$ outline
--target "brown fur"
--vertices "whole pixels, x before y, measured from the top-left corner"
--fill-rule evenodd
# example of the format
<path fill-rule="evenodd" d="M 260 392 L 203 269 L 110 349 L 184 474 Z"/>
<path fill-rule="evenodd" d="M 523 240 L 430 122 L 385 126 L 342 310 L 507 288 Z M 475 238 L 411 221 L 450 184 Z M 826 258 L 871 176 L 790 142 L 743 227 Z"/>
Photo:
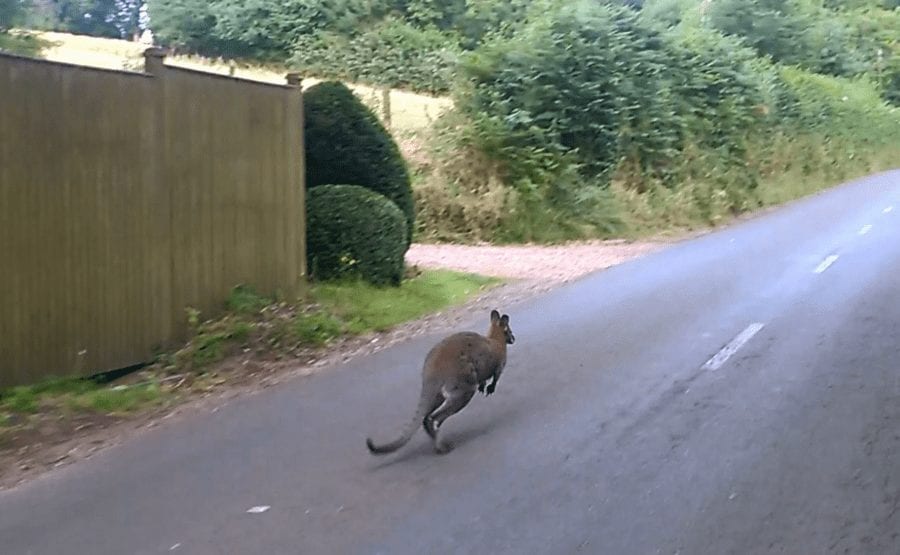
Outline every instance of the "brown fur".
<path fill-rule="evenodd" d="M 477 390 L 489 395 L 494 393 L 498 379 L 506 363 L 508 344 L 514 344 L 515 338 L 509 326 L 509 317 L 492 310 L 489 332 L 484 336 L 474 332 L 462 332 L 449 336 L 433 347 L 426 357 L 422 372 L 422 390 L 416 414 L 398 439 L 378 446 L 369 438 L 365 441 L 372 454 L 386 454 L 397 450 L 410 440 L 420 423 L 431 438 L 436 452 L 445 454 L 453 447 L 439 439 L 439 429 L 446 419 L 464 408 L 470 401 Z"/>

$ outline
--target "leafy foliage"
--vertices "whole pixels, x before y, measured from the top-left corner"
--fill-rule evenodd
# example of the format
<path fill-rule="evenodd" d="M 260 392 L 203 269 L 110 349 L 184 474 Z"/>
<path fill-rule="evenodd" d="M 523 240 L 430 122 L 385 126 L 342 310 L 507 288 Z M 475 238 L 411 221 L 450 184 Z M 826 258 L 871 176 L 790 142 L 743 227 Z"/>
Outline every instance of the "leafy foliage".
<path fill-rule="evenodd" d="M 896 44 L 899 29 L 895 21 L 900 16 L 879 1 L 841 2 L 813 2 L 806 0 L 715 0 L 708 13 L 711 26 L 728 35 L 739 37 L 760 54 L 771 57 L 775 62 L 800 66 L 817 73 L 839 76 L 852 76 L 880 71 L 879 49 L 892 51 L 891 43 Z"/>
<path fill-rule="evenodd" d="M 459 55 L 459 49 L 442 33 L 434 29 L 421 30 L 397 20 L 390 20 L 372 29 L 351 37 L 337 33 L 314 33 L 299 37 L 292 61 L 293 65 L 309 74 L 330 78 L 430 93 L 446 93 L 449 88 Z"/>
<path fill-rule="evenodd" d="M 307 202 L 307 245 L 308 267 L 313 278 L 320 280 L 357 277 L 374 284 L 399 284 L 404 274 L 404 256 L 407 246 L 405 217 L 396 205 L 385 197 L 363 187 L 351 185 L 322 185 L 309 191 Z"/>
<path fill-rule="evenodd" d="M 138 0 L 48 0 L 31 3 L 27 19 L 30 26 L 37 28 L 49 29 L 87 35 L 114 38 L 130 38 L 140 30 L 140 11 L 142 2 Z"/>
<path fill-rule="evenodd" d="M 739 37 L 761 54 L 769 56 L 775 61 L 789 63 L 798 63 L 803 61 L 807 51 L 811 46 L 805 32 L 807 25 L 807 18 L 798 8 L 794 0 L 718 0 L 711 3 L 708 14 L 711 25 L 724 34 Z"/>
<path fill-rule="evenodd" d="M 24 0 L 0 0 L 0 52 L 8 52 L 22 55 L 37 56 L 47 43 L 30 34 L 11 31 L 22 25 L 28 20 L 29 6 Z"/>
<path fill-rule="evenodd" d="M 317 32 L 329 30 L 346 33 L 353 29 L 364 12 L 362 0 L 289 0 L 283 3 L 272 0 L 252 0 L 248 2 L 233 0 L 216 0 L 209 2 L 198 0 L 149 0 L 153 32 L 163 43 L 209 55 L 266 59 L 286 59 L 300 37 Z"/>
<path fill-rule="evenodd" d="M 513 227 L 524 221 L 528 227 L 554 227 L 568 236 L 579 233 L 579 223 L 586 224 L 590 235 L 621 228 L 614 215 L 622 206 L 628 212 L 653 196 L 683 207 L 688 220 L 714 223 L 727 215 L 752 208 L 761 202 L 756 188 L 770 176 L 771 160 L 781 157 L 766 146 L 767 137 L 784 135 L 804 138 L 785 147 L 789 151 L 804 149 L 817 140 L 830 144 L 809 159 L 847 167 L 834 144 L 850 152 L 850 160 L 897 146 L 900 135 L 900 120 L 880 100 L 875 78 L 836 78 L 826 73 L 859 75 L 868 64 L 861 48 L 834 48 L 837 38 L 850 45 L 863 40 L 844 19 L 839 22 L 818 19 L 822 7 L 798 2 L 751 1 L 705 20 L 696 3 L 671 0 L 648 5 L 643 13 L 587 1 L 563 4 L 532 18 L 510 36 L 496 36 L 463 59 L 464 84 L 456 92 L 456 104 L 469 120 L 475 136 L 459 143 L 464 150 L 474 143 L 488 161 L 499 165 L 501 179 L 519 194 L 507 198 L 508 210 L 517 214 L 499 224 L 500 234 L 516 240 L 529 237 Z M 537 206 L 566 218 L 538 218 Z M 804 175 L 813 175 L 817 169 L 807 165 Z"/>
<path fill-rule="evenodd" d="M 0 0 L 0 33 L 5 33 L 21 22 L 25 12 L 23 3 L 19 0 Z"/>
<path fill-rule="evenodd" d="M 233 44 L 236 55 L 260 58 L 276 57 L 283 59 L 289 55 L 300 38 L 324 29 L 330 28 L 346 32 L 354 26 L 360 8 L 356 1 L 335 1 L 327 3 L 305 0 L 278 1 L 274 0 L 259 0 L 235 2 L 231 0 L 213 3 L 216 23 L 212 33 L 224 43 Z"/>
<path fill-rule="evenodd" d="M 606 176 L 624 159 L 638 161 L 646 171 L 664 176 L 688 140 L 739 152 L 740 144 L 736 139 L 759 123 L 754 109 L 765 100 L 752 65 L 755 61 L 753 52 L 726 38 L 699 30 L 665 37 L 623 8 L 585 9 L 583 5 L 559 10 L 550 23 L 538 22 L 513 38 L 488 45 L 469 58 L 464 70 L 471 83 L 459 98 L 459 105 L 480 122 L 484 147 L 517 168 L 525 167 L 515 160 L 524 152 L 537 150 L 547 155 L 545 169 L 559 163 L 561 155 L 573 155 L 584 176 Z"/>
<path fill-rule="evenodd" d="M 895 106 L 900 106 L 900 7 L 896 6 L 892 9 L 862 8 L 857 10 L 840 12 L 840 16 L 850 28 L 857 45 L 857 49 L 865 58 L 869 66 L 867 74 L 878 82 L 882 89 L 885 99 Z"/>
<path fill-rule="evenodd" d="M 197 0 L 148 0 L 148 9 L 153 33 L 157 41 L 177 49 L 187 49 L 203 54 L 226 54 L 228 49 L 222 40 L 212 32 L 217 22 L 213 3 Z"/>
<path fill-rule="evenodd" d="M 407 243 L 414 228 L 423 239 L 549 240 L 620 233 L 628 226 L 643 228 L 654 218 L 678 226 L 689 220 L 711 223 L 782 195 L 766 186 L 788 175 L 797 183 L 826 182 L 896 155 L 900 122 L 884 101 L 900 107 L 900 11 L 896 0 L 291 0 L 284 4 L 269 0 L 150 0 L 151 24 L 158 40 L 186 51 L 290 62 L 309 75 L 454 96 L 457 111 L 436 126 L 425 161 L 415 159 L 417 212 L 410 191 L 409 173 L 391 138 L 349 92 L 332 83 L 307 95 L 308 184 L 346 183 L 364 186 L 395 201 L 407 218 Z M 26 12 L 26 22 L 39 20 L 34 14 L 49 5 L 57 27 L 99 34 L 124 34 L 130 26 L 131 0 L 40 0 Z M 9 10 L 18 0 L 0 0 L 0 29 Z"/>
<path fill-rule="evenodd" d="M 338 82 L 322 82 L 304 92 L 304 115 L 306 150 L 306 181 L 308 189 L 327 184 L 348 184 L 361 186 L 383 195 L 394 202 L 404 216 L 407 246 L 411 238 L 415 216 L 409 173 L 396 144 L 372 112 L 344 85 Z"/>

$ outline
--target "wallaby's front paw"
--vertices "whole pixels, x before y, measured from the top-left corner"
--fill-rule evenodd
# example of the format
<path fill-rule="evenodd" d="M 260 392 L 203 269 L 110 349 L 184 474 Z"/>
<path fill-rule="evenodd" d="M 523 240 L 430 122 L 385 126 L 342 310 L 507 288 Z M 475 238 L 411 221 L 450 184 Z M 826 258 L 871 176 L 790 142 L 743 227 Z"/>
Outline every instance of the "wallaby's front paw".
<path fill-rule="evenodd" d="M 486 384 L 485 382 L 481 382 L 478 386 L 478 391 L 481 392 L 485 392 L 485 388 Z"/>
<path fill-rule="evenodd" d="M 493 384 L 489 384 L 486 389 L 486 395 L 490 395 L 494 393 L 496 386 L 496 385 L 492 383 Z"/>

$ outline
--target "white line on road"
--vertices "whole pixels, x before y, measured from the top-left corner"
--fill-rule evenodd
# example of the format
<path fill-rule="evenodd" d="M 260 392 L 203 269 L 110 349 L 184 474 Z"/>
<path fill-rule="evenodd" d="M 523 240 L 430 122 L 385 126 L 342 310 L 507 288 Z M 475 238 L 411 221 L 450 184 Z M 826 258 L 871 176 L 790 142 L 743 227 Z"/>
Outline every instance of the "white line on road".
<path fill-rule="evenodd" d="M 859 235 L 864 235 L 868 233 L 872 228 L 874 226 L 866 224 L 868 225 L 863 226 L 859 231 Z"/>
<path fill-rule="evenodd" d="M 820 264 L 814 271 L 814 273 L 821 274 L 826 270 L 838 259 L 838 255 L 830 255 L 824 260 Z"/>
<path fill-rule="evenodd" d="M 892 212 L 894 208 L 893 206 L 887 206 L 882 212 L 886 214 Z"/>
<path fill-rule="evenodd" d="M 719 368 L 745 344 L 764 327 L 764 323 L 752 323 L 708 361 L 702 367 L 703 370 L 716 370 Z"/>

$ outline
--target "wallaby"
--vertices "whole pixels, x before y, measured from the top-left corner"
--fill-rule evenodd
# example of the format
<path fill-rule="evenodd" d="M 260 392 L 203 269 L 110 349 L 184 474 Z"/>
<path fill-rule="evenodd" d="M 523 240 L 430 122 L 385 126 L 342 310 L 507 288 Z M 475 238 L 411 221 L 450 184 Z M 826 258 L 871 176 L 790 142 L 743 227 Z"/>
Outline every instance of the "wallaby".
<path fill-rule="evenodd" d="M 447 337 L 434 346 L 426 356 L 423 367 L 421 395 L 415 415 L 398 439 L 382 445 L 377 445 L 368 437 L 366 441 L 368 449 L 374 454 L 386 454 L 397 450 L 409 441 L 420 423 L 431 438 L 436 452 L 442 454 L 450 451 L 453 447 L 439 438 L 439 429 L 447 418 L 463 409 L 470 401 L 478 389 L 488 395 L 493 394 L 507 358 L 507 345 L 514 344 L 515 338 L 510 328 L 508 315 L 502 315 L 496 310 L 492 310 L 490 317 L 490 327 L 486 337 L 474 332 L 461 332 Z"/>

